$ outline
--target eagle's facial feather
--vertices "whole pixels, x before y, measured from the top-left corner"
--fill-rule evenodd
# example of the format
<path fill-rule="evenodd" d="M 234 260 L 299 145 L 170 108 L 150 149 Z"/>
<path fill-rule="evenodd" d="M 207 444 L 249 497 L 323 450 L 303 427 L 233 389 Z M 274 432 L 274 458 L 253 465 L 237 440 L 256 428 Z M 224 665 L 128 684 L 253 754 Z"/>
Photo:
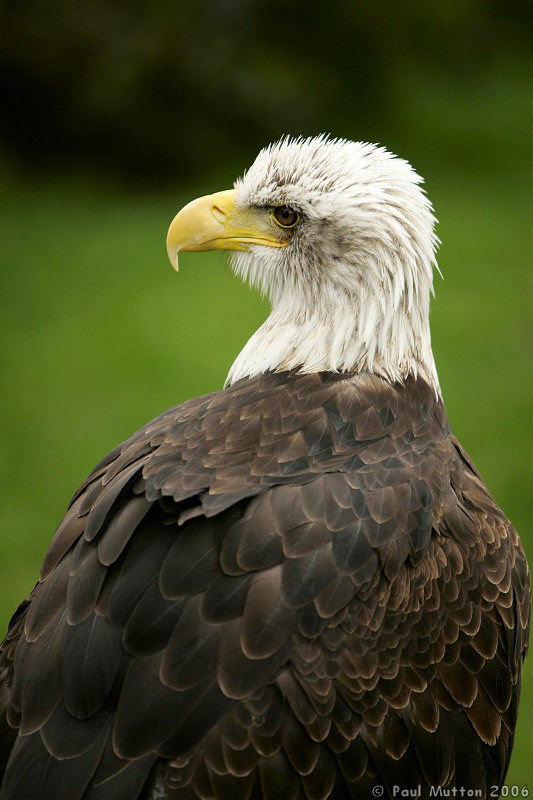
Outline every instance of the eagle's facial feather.
<path fill-rule="evenodd" d="M 249 251 L 232 254 L 233 270 L 270 297 L 273 311 L 259 330 L 253 335 L 229 371 L 228 382 L 269 370 L 298 368 L 305 373 L 320 370 L 374 372 L 391 381 L 404 380 L 409 374 L 420 375 L 439 391 L 429 332 L 429 299 L 432 292 L 437 240 L 432 206 L 420 187 L 422 180 L 405 161 L 374 145 L 319 137 L 307 139 L 285 139 L 261 151 L 253 165 L 235 185 L 236 205 L 242 209 L 253 207 L 269 215 L 276 206 L 287 205 L 301 214 L 300 222 L 288 232 L 288 246 L 279 249 L 251 244 Z"/>

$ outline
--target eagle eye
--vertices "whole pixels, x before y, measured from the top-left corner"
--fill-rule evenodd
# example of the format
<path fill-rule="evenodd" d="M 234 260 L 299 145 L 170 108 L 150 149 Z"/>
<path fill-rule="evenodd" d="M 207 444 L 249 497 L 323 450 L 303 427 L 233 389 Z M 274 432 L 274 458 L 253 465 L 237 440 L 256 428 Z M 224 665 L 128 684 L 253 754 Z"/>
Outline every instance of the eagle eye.
<path fill-rule="evenodd" d="M 274 208 L 272 215 L 276 224 L 283 228 L 291 228 L 296 226 L 300 220 L 300 214 L 292 208 L 286 205 L 281 205 Z"/>

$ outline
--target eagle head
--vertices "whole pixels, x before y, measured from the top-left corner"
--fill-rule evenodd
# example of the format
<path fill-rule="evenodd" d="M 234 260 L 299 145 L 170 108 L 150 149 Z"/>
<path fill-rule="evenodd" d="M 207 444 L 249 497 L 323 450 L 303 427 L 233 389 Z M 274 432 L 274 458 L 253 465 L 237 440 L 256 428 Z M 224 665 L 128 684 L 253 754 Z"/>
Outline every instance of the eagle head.
<path fill-rule="evenodd" d="M 420 375 L 439 391 L 429 332 L 429 306 L 437 242 L 432 206 L 421 188 L 422 180 L 408 162 L 376 145 L 323 137 L 284 139 L 263 149 L 243 177 L 236 181 L 233 189 L 194 200 L 179 212 L 170 226 L 167 243 L 170 260 L 177 269 L 177 252 L 217 249 L 230 250 L 233 270 L 270 297 L 272 313 L 246 345 L 229 371 L 228 382 L 270 370 L 373 372 L 392 382 L 404 380 L 409 374 Z"/>

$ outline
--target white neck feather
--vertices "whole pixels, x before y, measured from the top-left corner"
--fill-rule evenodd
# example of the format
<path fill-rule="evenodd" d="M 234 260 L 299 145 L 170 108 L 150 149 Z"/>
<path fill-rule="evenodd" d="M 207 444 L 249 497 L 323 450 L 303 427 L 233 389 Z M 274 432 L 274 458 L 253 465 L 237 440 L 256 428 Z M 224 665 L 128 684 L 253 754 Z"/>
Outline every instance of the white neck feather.
<path fill-rule="evenodd" d="M 391 382 L 403 381 L 410 375 L 423 377 L 439 395 L 440 388 L 431 346 L 429 323 L 418 314 L 402 309 L 386 319 L 382 309 L 368 298 L 365 303 L 349 302 L 337 303 L 329 309 L 322 305 L 313 309 L 286 302 L 277 305 L 263 324 L 252 336 L 234 362 L 228 374 L 227 383 L 231 384 L 243 377 L 253 376 L 269 370 L 279 371 L 299 368 L 304 373 L 323 371 L 354 372 L 372 372 Z"/>
<path fill-rule="evenodd" d="M 298 287 L 285 287 L 276 292 L 271 292 L 272 310 L 269 316 L 248 341 L 237 357 L 228 374 L 227 384 L 271 370 L 277 371 L 298 369 L 302 372 L 372 372 L 391 382 L 403 381 L 410 375 L 423 378 L 440 395 L 440 387 L 432 351 L 429 324 L 429 287 L 421 293 L 412 287 L 407 292 L 398 290 L 384 296 L 383 291 L 375 293 L 362 284 L 360 293 L 348 294 L 337 287 L 323 286 L 311 294 Z M 240 254 L 234 260 L 235 271 L 255 283 L 254 268 L 246 254 Z"/>

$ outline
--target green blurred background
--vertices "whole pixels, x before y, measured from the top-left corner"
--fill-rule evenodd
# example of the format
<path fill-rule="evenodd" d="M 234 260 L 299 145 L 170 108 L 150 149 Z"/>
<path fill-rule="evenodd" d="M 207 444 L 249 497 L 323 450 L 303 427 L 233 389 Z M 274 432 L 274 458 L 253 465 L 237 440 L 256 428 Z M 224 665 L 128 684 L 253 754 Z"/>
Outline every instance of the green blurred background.
<path fill-rule="evenodd" d="M 331 134 L 379 142 L 410 160 L 424 177 L 439 220 L 441 280 L 437 275 L 432 315 L 433 342 L 451 424 L 533 556 L 532 510 L 532 272 L 533 4 L 528 0 L 469 0 L 427 3 L 416 0 L 312 3 L 256 0 L 197 0 L 191 1 L 21 0 L 0 3 L 0 78 L 3 89 L 0 131 L 3 365 L 1 461 L 0 616 L 4 630 L 12 611 L 33 586 L 46 546 L 76 486 L 108 450 L 162 410 L 186 398 L 220 388 L 233 358 L 267 313 L 268 305 L 233 277 L 219 255 L 184 255 L 177 277 L 166 260 L 164 244 L 168 224 L 180 205 L 201 193 L 230 187 L 262 146 L 284 134 Z M 526 665 L 519 731 L 508 784 L 533 784 L 533 664 Z"/>

